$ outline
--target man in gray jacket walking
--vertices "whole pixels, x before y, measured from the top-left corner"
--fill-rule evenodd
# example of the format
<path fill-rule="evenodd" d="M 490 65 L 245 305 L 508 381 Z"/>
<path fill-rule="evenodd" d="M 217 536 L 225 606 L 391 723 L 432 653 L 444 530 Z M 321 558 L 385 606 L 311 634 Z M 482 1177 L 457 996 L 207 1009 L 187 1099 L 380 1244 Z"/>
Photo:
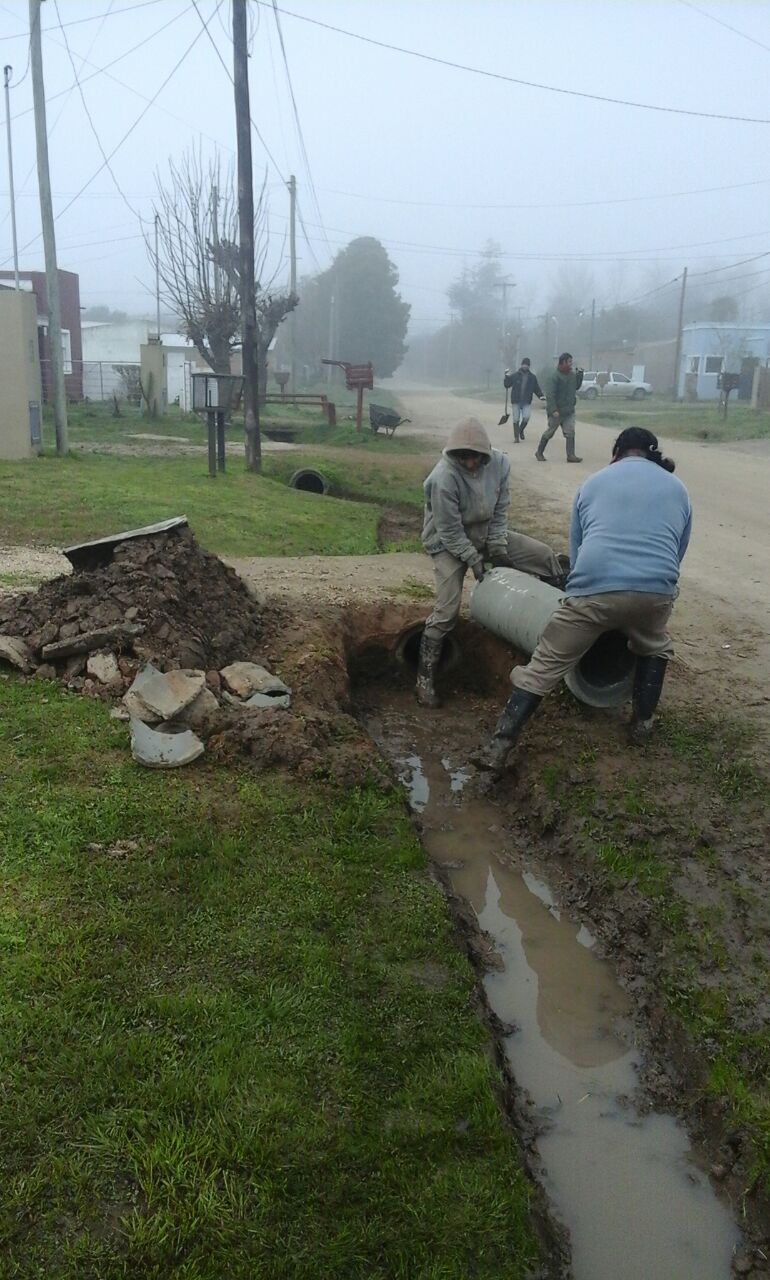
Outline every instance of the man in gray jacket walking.
<path fill-rule="evenodd" d="M 487 432 L 478 420 L 469 416 L 452 429 L 443 456 L 424 482 L 425 508 L 422 542 L 426 552 L 432 557 L 436 584 L 436 599 L 421 640 L 416 693 L 419 704 L 433 708 L 440 704 L 435 690 L 435 677 L 445 636 L 454 628 L 459 613 L 466 570 L 470 568 L 478 582 L 483 578 L 485 557 L 495 566 L 512 567 L 559 585 L 563 584 L 564 564 L 545 543 L 508 529 L 509 484 L 510 462 L 504 453 L 492 448 Z"/>

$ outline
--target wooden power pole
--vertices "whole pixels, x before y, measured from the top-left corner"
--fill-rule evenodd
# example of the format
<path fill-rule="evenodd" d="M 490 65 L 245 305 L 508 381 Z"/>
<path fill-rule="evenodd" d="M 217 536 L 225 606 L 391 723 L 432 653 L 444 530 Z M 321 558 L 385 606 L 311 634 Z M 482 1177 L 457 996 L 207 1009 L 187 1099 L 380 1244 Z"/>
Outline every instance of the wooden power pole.
<path fill-rule="evenodd" d="M 296 228 L 296 179 L 294 175 L 290 175 L 288 186 L 290 195 L 290 294 L 296 297 L 297 289 Z M 297 392 L 296 377 L 296 307 L 289 316 L 290 362 L 290 385 L 293 392 Z"/>
<path fill-rule="evenodd" d="M 247 0 L 232 0 L 233 53 L 234 61 L 234 94 L 236 121 L 240 260 L 240 293 L 242 370 L 244 378 L 244 403 L 246 464 L 248 471 L 261 472 L 261 447 L 259 417 L 259 392 L 254 245 L 254 211 L 248 65 L 247 22 Z"/>
<path fill-rule="evenodd" d="M 684 310 L 688 270 L 686 266 L 683 271 L 679 307 L 673 375 L 672 395 L 674 400 L 678 399 L 678 393 L 683 331 Z"/>
<path fill-rule="evenodd" d="M 32 80 L 41 222 L 44 248 L 48 319 L 49 371 L 49 391 L 53 405 L 57 454 L 64 455 L 68 450 L 68 433 L 59 287 L 54 223 L 49 169 L 46 114 L 41 42 L 41 0 L 29 0 L 30 44 L 30 60 Z"/>

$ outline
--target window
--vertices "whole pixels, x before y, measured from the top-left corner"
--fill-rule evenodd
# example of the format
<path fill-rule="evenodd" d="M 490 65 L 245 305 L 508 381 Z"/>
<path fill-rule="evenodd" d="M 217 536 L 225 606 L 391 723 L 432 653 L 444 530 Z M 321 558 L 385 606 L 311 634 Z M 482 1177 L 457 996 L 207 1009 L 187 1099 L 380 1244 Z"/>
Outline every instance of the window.
<path fill-rule="evenodd" d="M 719 356 L 707 356 L 705 359 L 705 374 L 719 374 L 722 372 L 723 362 L 723 357 Z"/>
<path fill-rule="evenodd" d="M 694 374 L 698 374 L 699 370 L 700 360 L 700 356 L 694 356 L 690 357 L 689 364 L 689 373 Z"/>
<path fill-rule="evenodd" d="M 620 374 L 612 374 L 613 381 L 617 383 L 622 383 L 626 384 L 630 382 L 630 380 L 627 376 Z"/>
<path fill-rule="evenodd" d="M 61 329 L 62 352 L 65 375 L 72 374 L 73 370 L 72 365 L 71 342 L 70 330 L 65 329 Z"/>

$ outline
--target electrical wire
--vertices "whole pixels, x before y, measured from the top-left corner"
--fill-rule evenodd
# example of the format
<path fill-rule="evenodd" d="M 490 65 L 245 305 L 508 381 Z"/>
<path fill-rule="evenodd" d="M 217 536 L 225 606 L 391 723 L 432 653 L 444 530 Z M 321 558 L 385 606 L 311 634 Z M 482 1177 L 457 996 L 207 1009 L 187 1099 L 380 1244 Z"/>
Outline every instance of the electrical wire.
<path fill-rule="evenodd" d="M 770 53 L 770 47 L 766 44 L 745 32 L 735 27 L 705 10 L 701 8 L 690 0 L 678 0 L 683 6 L 691 9 L 707 19 L 713 22 L 743 39 L 759 47 Z"/>
<path fill-rule="evenodd" d="M 197 0 L 192 0 L 193 6 L 205 32 L 231 84 L 234 85 L 233 74 L 224 59 L 204 17 L 199 8 Z M 250 116 L 250 122 L 261 144 L 278 175 L 283 178 L 280 168 L 252 116 Z"/>
<path fill-rule="evenodd" d="M 427 208 L 482 210 L 533 210 L 605 206 L 644 202 L 737 190 L 763 185 L 770 185 L 770 178 L 674 192 L 592 200 L 528 203 L 495 203 L 491 204 L 451 202 L 417 201 L 377 195 L 372 195 L 330 188 L 320 188 L 331 194 L 380 203 Z"/>
<path fill-rule="evenodd" d="M 157 98 L 179 69 L 201 37 L 203 31 L 198 31 L 191 42 L 177 60 L 148 103 L 125 132 L 106 158 L 62 209 L 55 216 L 54 221 L 58 221 L 73 205 L 103 170 L 137 127 Z M 39 232 L 21 247 L 20 254 L 41 238 L 43 232 Z M 223 1 L 218 0 L 217 10 Z M 2 265 L 11 260 L 7 258 Z"/>
<path fill-rule="evenodd" d="M 112 4 L 105 13 L 95 14 L 83 18 L 70 20 L 64 26 L 71 27 L 103 19 L 107 16 L 116 16 L 123 13 L 128 13 L 139 9 L 143 9 L 159 3 L 165 3 L 165 0 L 142 0 L 142 2 L 113 11 Z M 0 37 L 2 41 L 21 38 L 23 32 L 17 35 Z M 41 29 L 41 35 L 46 35 L 49 28 Z M 0 6 L 7 12 L 12 12 L 4 6 Z"/>
<path fill-rule="evenodd" d="M 67 35 L 61 20 L 58 0 L 54 0 L 54 6 L 62 33 L 78 91 L 84 111 L 104 164 L 117 191 L 127 208 L 138 220 L 141 226 L 143 221 L 141 216 L 133 206 L 123 191 L 102 143 L 85 97 Z M 104 17 L 108 16 L 109 9 Z"/>
<path fill-rule="evenodd" d="M 740 123 L 769 125 L 770 118 L 741 116 L 683 108 L 622 99 L 538 82 L 534 82 L 447 59 L 373 38 L 281 7 L 280 12 L 284 15 L 363 43 L 442 66 L 502 82 L 570 97 L 667 114 Z M 266 8 L 275 0 L 254 0 L 254 3 Z"/>

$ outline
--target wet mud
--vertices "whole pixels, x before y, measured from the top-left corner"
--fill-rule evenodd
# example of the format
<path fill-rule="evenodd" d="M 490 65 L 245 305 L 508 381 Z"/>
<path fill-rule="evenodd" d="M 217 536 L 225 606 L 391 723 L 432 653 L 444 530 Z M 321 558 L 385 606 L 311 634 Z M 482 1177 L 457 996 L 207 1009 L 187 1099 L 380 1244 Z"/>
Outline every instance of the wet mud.
<path fill-rule="evenodd" d="M 584 925 L 558 910 L 548 884 L 527 865 L 526 851 L 517 848 L 496 800 L 477 793 L 475 770 L 467 765 L 477 718 L 460 705 L 452 718 L 451 744 L 415 708 L 407 692 L 367 691 L 362 709 L 367 728 L 405 787 L 429 858 L 439 867 L 455 901 L 467 908 L 488 945 L 474 950 L 487 961 L 482 979 L 485 997 L 500 1033 L 505 1054 L 535 1134 L 540 1180 L 555 1214 L 568 1230 L 574 1280 L 696 1280 L 727 1280 L 741 1237 L 728 1206 L 717 1196 L 683 1126 L 674 1116 L 651 1109 L 639 1076 L 644 1053 L 633 1014 L 633 1002 L 606 961 L 598 956 L 596 939 Z"/>

